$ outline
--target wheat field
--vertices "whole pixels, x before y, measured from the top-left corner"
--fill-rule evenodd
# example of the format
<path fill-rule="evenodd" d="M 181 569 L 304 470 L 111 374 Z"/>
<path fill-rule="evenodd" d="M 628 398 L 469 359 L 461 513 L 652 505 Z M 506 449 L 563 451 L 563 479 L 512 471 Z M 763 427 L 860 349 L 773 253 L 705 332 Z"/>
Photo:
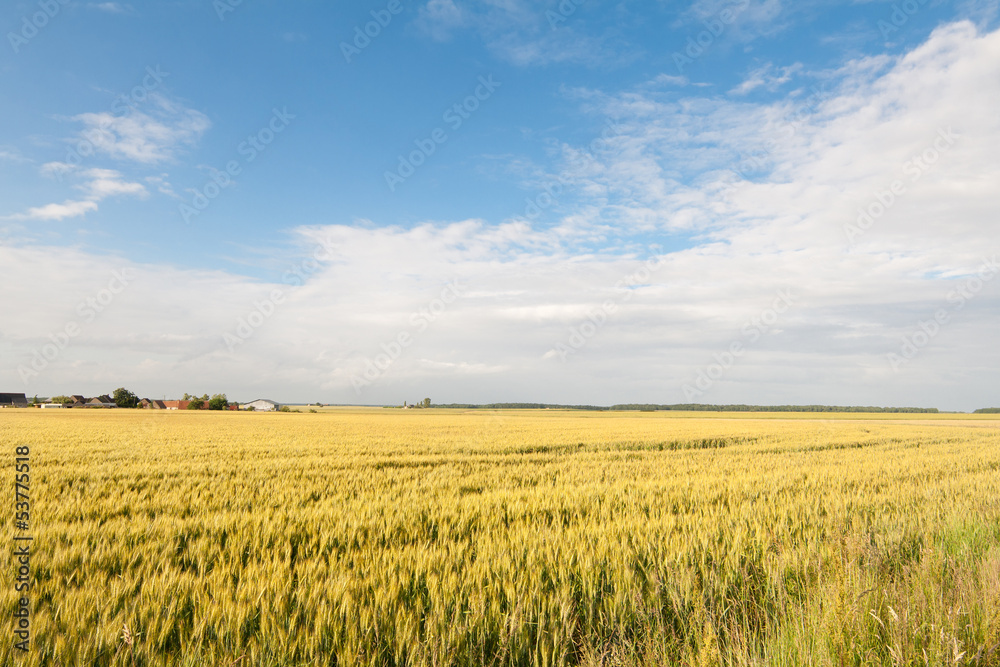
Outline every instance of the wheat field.
<path fill-rule="evenodd" d="M 0 412 L 0 436 L 10 489 L 16 446 L 31 447 L 31 646 L 27 654 L 12 649 L 11 631 L 0 646 L 1 664 L 80 666 L 515 665 L 1000 665 L 1000 419 L 946 415 L 719 415 L 668 413 L 339 409 L 317 414 L 9 410 Z M 5 620 L 12 618 L 19 598 L 9 578 L 0 595 Z M 13 492 L 2 530 L 13 545 Z"/>

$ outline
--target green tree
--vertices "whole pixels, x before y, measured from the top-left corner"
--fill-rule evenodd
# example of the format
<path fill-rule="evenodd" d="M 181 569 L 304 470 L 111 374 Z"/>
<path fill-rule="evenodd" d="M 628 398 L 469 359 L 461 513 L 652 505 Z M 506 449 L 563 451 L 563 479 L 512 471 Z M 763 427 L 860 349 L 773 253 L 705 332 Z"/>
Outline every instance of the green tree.
<path fill-rule="evenodd" d="M 431 400 L 430 398 L 427 398 L 423 399 L 423 407 L 426 408 L 430 408 L 431 404 Z"/>
<path fill-rule="evenodd" d="M 204 408 L 205 403 L 204 399 L 196 398 L 191 400 L 187 408 L 187 409 L 192 410 L 200 410 Z"/>
<path fill-rule="evenodd" d="M 136 394 L 124 388 L 118 388 L 113 393 L 112 400 L 120 408 L 134 408 L 138 407 L 140 400 Z"/>
<path fill-rule="evenodd" d="M 60 396 L 56 396 L 51 399 L 52 403 L 56 404 L 59 403 L 66 404 L 70 404 L 75 401 L 70 397 L 61 395 Z"/>
<path fill-rule="evenodd" d="M 194 397 L 187 393 L 184 393 L 183 397 L 182 401 L 183 400 L 187 401 L 192 399 Z"/>
<path fill-rule="evenodd" d="M 208 404 L 210 410 L 225 410 L 228 408 L 229 404 L 226 394 L 216 394 L 209 400 Z"/>

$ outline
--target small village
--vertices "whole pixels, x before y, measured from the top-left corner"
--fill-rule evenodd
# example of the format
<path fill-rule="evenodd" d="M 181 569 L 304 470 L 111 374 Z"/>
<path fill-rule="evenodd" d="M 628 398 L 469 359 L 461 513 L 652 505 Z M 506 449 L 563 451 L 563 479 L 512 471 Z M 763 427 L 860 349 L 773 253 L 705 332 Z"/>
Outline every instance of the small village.
<path fill-rule="evenodd" d="M 0 409 L 10 408 L 69 409 L 107 409 L 124 408 L 162 410 L 207 410 L 254 411 L 263 412 L 280 411 L 286 406 L 268 399 L 258 399 L 245 403 L 230 403 L 224 395 L 196 397 L 184 396 L 186 398 L 175 400 L 139 398 L 127 391 L 123 394 L 113 397 L 107 394 L 94 397 L 86 397 L 82 395 L 57 396 L 49 398 L 34 397 L 30 399 L 23 393 L 0 393 Z"/>

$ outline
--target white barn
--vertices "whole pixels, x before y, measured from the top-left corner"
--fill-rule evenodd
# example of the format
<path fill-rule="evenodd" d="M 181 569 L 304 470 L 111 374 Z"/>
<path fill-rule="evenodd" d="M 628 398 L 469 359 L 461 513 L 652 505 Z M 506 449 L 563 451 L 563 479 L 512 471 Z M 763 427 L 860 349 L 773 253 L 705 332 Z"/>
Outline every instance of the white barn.
<path fill-rule="evenodd" d="M 274 401 L 266 399 L 257 399 L 257 400 L 240 405 L 242 410 L 247 410 L 252 408 L 255 411 L 274 411 L 279 410 L 282 406 L 278 403 Z"/>

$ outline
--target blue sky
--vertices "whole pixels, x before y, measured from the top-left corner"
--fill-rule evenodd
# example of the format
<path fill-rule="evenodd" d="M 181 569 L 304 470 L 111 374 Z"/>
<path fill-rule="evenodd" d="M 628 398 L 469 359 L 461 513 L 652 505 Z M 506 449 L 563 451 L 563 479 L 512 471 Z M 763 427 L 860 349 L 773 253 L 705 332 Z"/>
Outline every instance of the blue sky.
<path fill-rule="evenodd" d="M 0 383 L 35 394 L 99 392 L 124 384 L 150 396 L 223 390 L 235 398 L 390 404 L 432 395 L 436 401 L 902 403 L 966 410 L 1000 402 L 994 387 L 997 288 L 990 273 L 996 235 L 996 200 L 984 185 L 996 168 L 983 147 L 996 140 L 997 2 L 789 2 L 784 0 L 665 2 L 315 2 L 52 2 L 10 2 L 0 15 L 6 40 L 0 54 L 0 271 L 28 294 L 0 296 Z M 132 276 L 97 310 L 87 307 L 123 269 Z M 883 191 L 893 198 L 864 230 L 856 226 Z M 793 305 L 773 303 L 790 287 L 801 292 Z M 928 324 L 942 308 L 948 316 L 931 335 Z M 934 163 L 911 162 L 933 148 Z M 59 331 L 80 328 L 62 345 Z M 982 273 L 974 293 L 964 283 Z"/>

